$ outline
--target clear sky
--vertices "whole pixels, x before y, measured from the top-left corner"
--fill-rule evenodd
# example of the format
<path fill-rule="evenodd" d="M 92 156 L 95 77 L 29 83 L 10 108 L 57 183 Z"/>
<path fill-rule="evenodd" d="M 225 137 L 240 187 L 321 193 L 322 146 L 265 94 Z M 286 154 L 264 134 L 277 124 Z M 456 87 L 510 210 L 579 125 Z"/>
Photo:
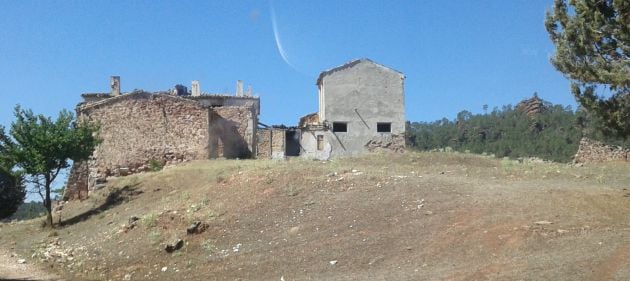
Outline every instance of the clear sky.
<path fill-rule="evenodd" d="M 567 80 L 550 65 L 549 58 L 554 49 L 544 28 L 544 12 L 551 7 L 553 0 L 358 1 L 277 1 L 3 1 L 0 24 L 0 124 L 8 126 L 13 119 L 12 110 L 17 103 L 38 113 L 55 116 L 60 109 L 73 109 L 84 92 L 108 92 L 110 75 L 120 75 L 123 92 L 138 89 L 153 91 L 169 89 L 180 82 L 190 88 L 190 80 L 200 80 L 202 92 L 234 92 L 236 80 L 240 79 L 261 97 L 261 121 L 267 124 L 296 125 L 300 116 L 317 111 L 316 78 L 320 72 L 356 58 L 366 58 L 403 72 L 406 76 L 405 86 L 406 118 L 412 121 L 431 121 L 446 117 L 452 120 L 461 109 L 480 113 L 485 103 L 491 108 L 516 103 L 538 91 L 540 97 L 551 102 L 575 106 Z"/>

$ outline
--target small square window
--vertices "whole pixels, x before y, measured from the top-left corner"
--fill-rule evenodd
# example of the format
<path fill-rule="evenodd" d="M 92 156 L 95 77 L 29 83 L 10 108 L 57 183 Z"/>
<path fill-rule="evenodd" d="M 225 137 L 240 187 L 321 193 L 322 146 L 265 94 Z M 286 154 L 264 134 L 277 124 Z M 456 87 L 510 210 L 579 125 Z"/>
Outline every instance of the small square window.
<path fill-rule="evenodd" d="M 335 132 L 347 132 L 347 123 L 345 122 L 333 122 L 333 126 L 332 131 Z"/>
<path fill-rule="evenodd" d="M 384 133 L 391 133 L 391 123 L 379 122 L 377 124 L 377 132 Z"/>

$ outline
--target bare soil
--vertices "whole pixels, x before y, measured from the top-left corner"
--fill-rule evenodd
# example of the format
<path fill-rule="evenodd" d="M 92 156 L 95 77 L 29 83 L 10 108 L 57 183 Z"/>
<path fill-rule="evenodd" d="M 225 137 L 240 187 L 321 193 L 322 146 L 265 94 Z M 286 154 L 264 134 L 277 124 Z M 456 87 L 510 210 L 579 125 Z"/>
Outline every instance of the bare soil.
<path fill-rule="evenodd" d="M 42 269 L 40 265 L 35 264 L 24 261 L 25 262 L 20 263 L 21 258 L 15 253 L 6 251 L 10 249 L 0 248 L 0 280 L 20 280 L 43 281 L 51 281 L 56 280 L 58 281 L 63 280 L 55 274 Z"/>
<path fill-rule="evenodd" d="M 30 263 L 37 263 L 70 280 L 630 280 L 630 164 L 614 163 L 582 166 L 503 160 L 468 154 L 406 152 L 402 154 L 379 154 L 323 162 L 298 159 L 283 161 L 246 160 L 242 161 L 206 161 L 183 164 L 157 172 L 112 179 L 107 187 L 92 194 L 91 199 L 67 203 L 55 219 L 63 224 L 55 229 L 41 229 L 39 220 L 0 225 L 0 244 L 10 246 Z M 207 227 L 200 234 L 187 234 L 186 227 L 199 220 Z M 163 247 L 177 239 L 186 241 L 181 249 L 168 254 Z M 131 227 L 128 219 L 133 216 L 140 218 Z"/>

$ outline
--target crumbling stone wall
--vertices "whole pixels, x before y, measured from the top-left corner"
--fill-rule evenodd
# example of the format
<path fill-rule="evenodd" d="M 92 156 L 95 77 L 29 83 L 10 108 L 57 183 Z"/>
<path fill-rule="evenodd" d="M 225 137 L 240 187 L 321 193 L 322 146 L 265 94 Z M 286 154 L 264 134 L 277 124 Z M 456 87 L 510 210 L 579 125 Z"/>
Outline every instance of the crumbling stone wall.
<path fill-rule="evenodd" d="M 80 106 L 77 110 L 79 117 L 100 125 L 99 135 L 103 142 L 96 149 L 89 163 L 90 176 L 91 180 L 134 173 L 149 170 L 149 161 L 155 161 L 163 165 L 195 159 L 206 159 L 208 155 L 207 147 L 208 141 L 208 125 L 209 109 L 200 105 L 196 102 L 177 97 L 140 92 L 124 95 L 93 103 Z"/>
<path fill-rule="evenodd" d="M 87 162 L 75 163 L 71 172 L 65 197 L 70 199 L 87 197 L 87 191 L 101 184 L 110 176 L 123 176 L 149 170 L 152 164 L 167 165 L 190 160 L 214 158 L 250 158 L 255 152 L 257 109 L 253 107 L 231 106 L 213 108 L 197 101 L 176 96 L 138 91 L 130 94 L 84 102 L 77 107 L 77 114 L 80 118 L 99 125 L 99 136 L 103 141 L 96 148 L 91 158 Z"/>
<path fill-rule="evenodd" d="M 574 158 L 574 163 L 592 163 L 614 161 L 630 161 L 630 149 L 625 149 L 621 147 L 617 146 L 606 145 L 606 144 L 586 138 L 582 138 L 577 152 Z"/>
<path fill-rule="evenodd" d="M 306 126 L 312 125 L 316 125 L 320 124 L 319 116 L 318 113 L 311 113 L 300 118 L 299 125 L 297 125 L 301 128 L 308 127 Z"/>
<path fill-rule="evenodd" d="M 86 199 L 88 195 L 88 183 L 89 169 L 87 161 L 81 161 L 79 162 L 74 162 L 69 175 L 68 180 L 68 185 L 65 190 L 63 196 L 64 200 Z"/>
<path fill-rule="evenodd" d="M 368 151 L 372 152 L 380 150 L 387 150 L 397 152 L 405 152 L 405 140 L 404 135 L 394 134 L 383 134 L 382 136 L 374 138 L 368 141 L 365 146 Z"/>
<path fill-rule="evenodd" d="M 269 129 L 259 129 L 257 132 L 257 153 L 256 158 L 261 159 L 271 159 L 271 130 Z"/>
<path fill-rule="evenodd" d="M 216 107 L 211 110 L 209 116 L 209 144 L 210 158 L 222 157 L 231 159 L 238 158 L 249 158 L 254 155 L 255 149 L 257 117 L 255 112 L 252 108 L 244 107 L 229 107 Z"/>
<path fill-rule="evenodd" d="M 276 128 L 267 128 L 258 130 L 257 137 L 257 159 L 281 159 L 285 157 L 286 143 L 286 129 Z"/>

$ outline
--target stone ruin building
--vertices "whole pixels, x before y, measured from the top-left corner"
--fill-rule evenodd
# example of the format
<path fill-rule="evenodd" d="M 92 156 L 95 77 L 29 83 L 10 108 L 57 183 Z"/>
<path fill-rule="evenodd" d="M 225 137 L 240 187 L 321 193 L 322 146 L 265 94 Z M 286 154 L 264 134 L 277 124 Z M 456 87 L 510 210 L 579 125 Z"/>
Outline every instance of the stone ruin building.
<path fill-rule="evenodd" d="M 64 199 L 87 198 L 88 192 L 103 185 L 109 176 L 121 176 L 150 170 L 152 165 L 167 165 L 192 160 L 221 158 L 234 159 L 252 158 L 267 159 L 282 159 L 289 156 L 297 156 L 324 160 L 332 157 L 356 155 L 377 149 L 385 149 L 399 151 L 404 149 L 405 118 L 404 113 L 404 74 L 367 59 L 358 59 L 320 73 L 316 83 L 319 97 L 319 111 L 302 117 L 296 127 L 268 126 L 258 121 L 260 110 L 260 98 L 251 95 L 251 87 L 243 93 L 242 81 L 238 81 L 235 95 L 202 93 L 198 81 L 193 81 L 190 92 L 184 85 L 176 85 L 173 90 L 151 93 L 139 90 L 123 94 L 120 89 L 120 76 L 111 76 L 111 91 L 107 93 L 82 93 L 83 101 L 76 106 L 77 117 L 99 125 L 99 135 L 102 140 L 89 160 L 75 163 L 71 169 Z"/>
<path fill-rule="evenodd" d="M 87 93 L 82 95 L 84 101 L 76 105 L 77 119 L 86 120 L 99 125 L 99 136 L 102 140 L 88 161 L 73 164 L 69 177 L 65 198 L 85 198 L 89 190 L 97 188 L 111 176 L 122 176 L 149 170 L 152 165 L 165 165 L 192 160 L 220 158 L 250 158 L 256 155 L 256 132 L 260 107 L 259 97 L 251 96 L 251 89 L 243 96 L 242 83 L 238 82 L 236 95 L 218 94 L 201 94 L 198 81 L 193 81 L 191 93 L 185 86 L 177 85 L 173 90 L 151 93 L 139 90 L 128 93 L 120 93 L 120 78 L 115 76 L 111 80 L 111 93 Z"/>

